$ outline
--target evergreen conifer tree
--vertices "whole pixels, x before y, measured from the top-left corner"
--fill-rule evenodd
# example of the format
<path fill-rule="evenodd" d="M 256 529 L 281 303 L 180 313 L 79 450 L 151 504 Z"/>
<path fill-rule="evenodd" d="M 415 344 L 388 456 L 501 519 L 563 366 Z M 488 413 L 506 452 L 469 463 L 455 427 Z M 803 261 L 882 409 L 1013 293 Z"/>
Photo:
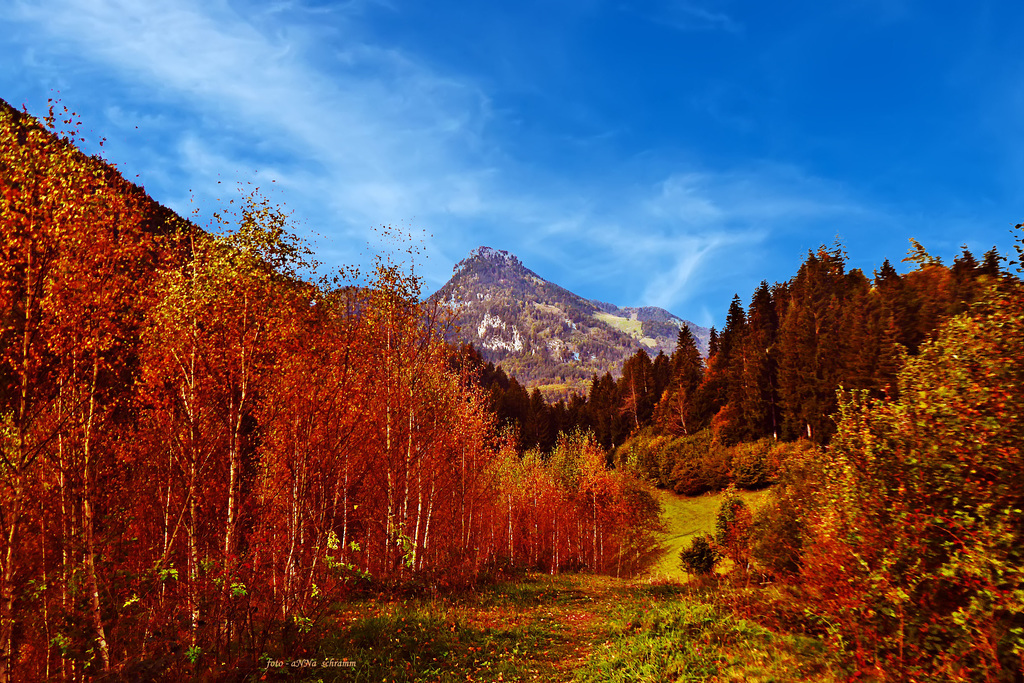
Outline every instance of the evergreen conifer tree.
<path fill-rule="evenodd" d="M 639 349 L 636 353 L 627 360 L 623 367 L 623 373 L 618 383 L 619 411 L 625 421 L 631 424 L 626 428 L 630 431 L 638 430 L 650 421 L 654 400 L 654 388 L 653 367 L 650 357 L 643 349 Z"/>
<path fill-rule="evenodd" d="M 757 439 L 767 435 L 778 436 L 780 418 L 777 383 L 778 361 L 778 350 L 776 346 L 779 324 L 771 291 L 766 281 L 762 281 L 753 296 L 747 318 L 747 333 L 744 344 L 743 386 L 747 388 L 739 397 L 746 433 L 749 438 Z"/>
<path fill-rule="evenodd" d="M 836 407 L 835 393 L 839 383 L 839 361 L 842 330 L 842 305 L 845 258 L 838 247 L 830 251 L 822 247 L 815 253 L 810 253 L 792 283 L 790 302 L 780 330 L 780 337 L 783 351 L 780 364 L 779 381 L 780 397 L 785 407 L 784 425 L 790 437 L 805 436 L 820 443 L 826 442 L 834 427 L 829 417 Z"/>
<path fill-rule="evenodd" d="M 689 328 L 685 325 L 680 328 L 676 347 L 671 357 L 671 379 L 657 406 L 656 422 L 661 430 L 676 434 L 690 434 L 695 431 L 696 393 L 704 377 L 704 362 L 696 346 L 696 342 Z"/>

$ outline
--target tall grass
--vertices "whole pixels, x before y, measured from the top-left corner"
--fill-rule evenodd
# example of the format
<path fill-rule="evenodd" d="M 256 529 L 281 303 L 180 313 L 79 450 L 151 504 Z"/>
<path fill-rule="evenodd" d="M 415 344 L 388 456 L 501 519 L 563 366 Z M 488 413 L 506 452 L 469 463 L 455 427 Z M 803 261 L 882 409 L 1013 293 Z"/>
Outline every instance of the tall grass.
<path fill-rule="evenodd" d="M 670 681 L 837 681 L 820 640 L 796 635 L 780 635 L 751 622 L 736 617 L 696 594 L 685 592 L 680 586 L 656 585 L 637 593 L 633 599 L 624 601 L 618 606 L 610 620 L 612 639 L 605 648 L 599 649 L 576 675 L 576 680 L 581 682 L 638 683 Z"/>

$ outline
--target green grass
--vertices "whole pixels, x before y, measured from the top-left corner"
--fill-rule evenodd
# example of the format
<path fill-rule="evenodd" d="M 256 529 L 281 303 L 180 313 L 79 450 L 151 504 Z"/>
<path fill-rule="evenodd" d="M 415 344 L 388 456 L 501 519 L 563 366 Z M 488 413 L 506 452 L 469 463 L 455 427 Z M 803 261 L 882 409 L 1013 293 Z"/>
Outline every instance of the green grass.
<path fill-rule="evenodd" d="M 609 621 L 611 639 L 604 648 L 598 650 L 576 674 L 576 680 L 589 682 L 636 683 L 671 681 L 839 681 L 820 641 L 802 636 L 777 634 L 754 623 L 736 617 L 715 605 L 699 592 L 688 592 L 679 585 L 665 584 L 636 589 L 632 599 L 623 600 L 614 610 Z"/>
<path fill-rule="evenodd" d="M 664 518 L 666 522 L 666 532 L 662 535 L 661 542 L 665 550 L 658 562 L 647 571 L 650 578 L 666 579 L 683 581 L 687 580 L 687 575 L 679 566 L 679 553 L 695 535 L 706 533 L 713 534 L 715 530 L 715 519 L 724 496 L 723 492 L 694 497 L 687 497 L 663 490 L 657 490 L 656 494 L 664 508 Z M 768 489 L 754 492 L 740 491 L 739 495 L 752 510 L 756 510 L 767 501 Z"/>
<path fill-rule="evenodd" d="M 348 603 L 338 615 L 334 631 L 306 660 L 306 667 L 285 666 L 264 669 L 261 680 L 373 682 L 382 681 L 653 681 L 699 680 L 752 681 L 836 680 L 820 640 L 774 633 L 718 607 L 706 586 L 572 574 L 552 577 L 533 573 L 520 581 L 499 584 L 471 593 L 441 598 L 377 599 Z"/>
<path fill-rule="evenodd" d="M 260 680 L 332 681 L 623 681 L 836 681 L 836 666 L 819 639 L 774 632 L 734 615 L 720 602 L 712 581 L 685 582 L 685 575 L 678 567 L 678 550 L 694 534 L 712 531 L 722 494 L 690 498 L 659 491 L 666 512 L 665 557 L 648 575 L 630 581 L 584 574 L 553 576 L 538 574 L 460 594 L 435 597 L 369 599 L 340 604 L 328 636 L 308 658 L 318 667 L 267 667 Z M 740 494 L 752 508 L 764 503 L 766 492 Z M 323 666 L 330 659 L 336 666 Z"/>
<path fill-rule="evenodd" d="M 582 664 L 597 636 L 595 629 L 605 624 L 599 616 L 607 613 L 614 601 L 612 591 L 626 584 L 607 577 L 575 575 L 550 576 L 534 573 L 519 581 L 497 584 L 478 591 L 432 599 L 418 598 L 400 600 L 378 599 L 349 603 L 337 616 L 331 636 L 323 641 L 313 657 L 320 666 L 300 672 L 288 665 L 266 669 L 267 680 L 342 681 L 462 681 L 470 680 L 545 681 L 572 680 L 573 670 Z M 323 667 L 326 659 L 352 663 L 352 667 Z"/>
<path fill-rule="evenodd" d="M 642 336 L 642 322 L 638 320 L 630 319 L 617 316 L 602 312 L 594 313 L 594 317 L 607 324 L 638 339 Z"/>

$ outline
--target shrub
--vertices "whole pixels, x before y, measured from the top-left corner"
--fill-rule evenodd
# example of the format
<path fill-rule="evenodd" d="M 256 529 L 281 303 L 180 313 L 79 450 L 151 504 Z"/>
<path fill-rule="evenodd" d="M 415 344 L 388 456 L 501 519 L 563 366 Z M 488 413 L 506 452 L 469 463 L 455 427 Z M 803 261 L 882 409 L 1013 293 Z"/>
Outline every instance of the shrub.
<path fill-rule="evenodd" d="M 615 449 L 613 460 L 617 469 L 631 472 L 639 478 L 650 482 L 656 485 L 665 486 L 661 482 L 661 466 L 660 453 L 669 440 L 665 437 L 655 437 L 651 428 L 645 428 L 628 439 L 621 445 Z"/>
<path fill-rule="evenodd" d="M 667 445 L 663 458 L 664 462 L 673 464 L 668 480 L 669 484 L 677 493 L 692 496 L 724 488 L 729 482 L 730 449 L 723 447 L 713 440 L 713 436 L 710 430 L 703 430 L 696 434 L 677 438 Z"/>
<path fill-rule="evenodd" d="M 799 508 L 788 498 L 773 496 L 769 503 L 760 508 L 754 517 L 751 533 L 751 557 L 765 571 L 777 577 L 793 576 L 800 571 L 803 546 L 804 529 Z"/>
<path fill-rule="evenodd" d="M 806 522 L 818 500 L 817 495 L 826 478 L 823 466 L 823 452 L 811 442 L 805 441 L 781 443 L 773 447 L 768 457 L 778 463 L 775 476 L 776 482 L 769 494 L 769 502 L 754 515 L 751 539 L 752 557 L 762 569 L 780 578 L 796 574 L 801 569 L 806 531 Z"/>
<path fill-rule="evenodd" d="M 716 530 L 715 541 L 718 547 L 739 567 L 745 571 L 748 566 L 750 554 L 751 531 L 753 518 L 751 513 L 745 502 L 737 496 L 735 488 L 730 486 L 725 492 L 725 497 L 716 516 Z"/>
<path fill-rule="evenodd" d="M 773 439 L 766 438 L 752 443 L 741 443 L 734 447 L 732 453 L 730 479 L 739 488 L 750 490 L 762 488 L 770 484 L 772 480 L 769 465 L 769 455 L 776 444 Z"/>
<path fill-rule="evenodd" d="M 791 442 L 776 442 L 766 455 L 766 467 L 769 479 L 778 482 L 783 475 L 790 461 L 805 459 L 808 455 L 815 456 L 820 456 L 821 448 L 813 442 L 806 439 L 801 439 Z"/>
<path fill-rule="evenodd" d="M 681 551 L 679 557 L 681 566 L 685 571 L 698 576 L 707 576 L 711 574 L 720 559 L 720 555 L 707 535 L 702 535 L 694 538 L 690 545 Z"/>

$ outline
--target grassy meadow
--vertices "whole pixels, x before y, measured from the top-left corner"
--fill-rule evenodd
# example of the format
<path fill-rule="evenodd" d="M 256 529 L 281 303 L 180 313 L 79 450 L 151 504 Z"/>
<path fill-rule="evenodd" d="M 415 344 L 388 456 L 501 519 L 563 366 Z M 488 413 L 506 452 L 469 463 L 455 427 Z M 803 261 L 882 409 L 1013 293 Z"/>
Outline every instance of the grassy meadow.
<path fill-rule="evenodd" d="M 647 579 L 686 581 L 689 575 L 679 566 L 679 552 L 688 545 L 694 536 L 705 533 L 714 534 L 716 516 L 725 494 L 718 492 L 695 497 L 687 497 L 663 490 L 657 490 L 656 495 L 663 507 L 666 530 L 662 538 L 662 546 L 664 550 L 659 559 L 647 572 Z M 754 513 L 767 500 L 768 488 L 758 491 L 739 491 L 738 495 Z"/>
<path fill-rule="evenodd" d="M 608 313 L 599 312 L 594 314 L 595 318 L 625 333 L 637 338 L 641 337 L 642 325 L 642 321 L 613 315 Z"/>
<path fill-rule="evenodd" d="M 352 603 L 338 615 L 333 638 L 302 660 L 266 660 L 261 680 L 346 681 L 652 681 L 831 681 L 839 679 L 820 641 L 802 636 L 779 634 L 734 616 L 728 608 L 717 603 L 711 588 L 687 577 L 677 566 L 678 549 L 695 533 L 712 532 L 721 494 L 689 499 L 669 493 L 659 493 L 667 514 L 662 560 L 641 578 L 623 579 L 587 574 L 535 574 L 458 594 L 394 598 L 380 595 Z M 749 505 L 756 508 L 765 493 L 742 494 Z"/>

